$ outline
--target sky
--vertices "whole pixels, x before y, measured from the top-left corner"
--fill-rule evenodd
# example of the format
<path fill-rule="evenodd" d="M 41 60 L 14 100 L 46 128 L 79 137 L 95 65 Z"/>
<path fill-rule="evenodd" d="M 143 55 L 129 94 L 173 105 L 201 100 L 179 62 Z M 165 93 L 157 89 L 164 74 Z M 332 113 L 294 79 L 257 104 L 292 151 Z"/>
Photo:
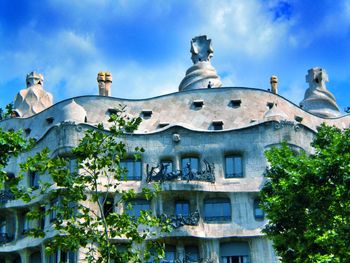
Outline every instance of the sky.
<path fill-rule="evenodd" d="M 279 79 L 279 94 L 297 104 L 302 100 L 308 85 L 305 81 L 307 70 L 313 67 L 323 67 L 330 77 L 326 87 L 335 95 L 341 110 L 350 105 L 350 1 L 346 0 L 193 0 L 46 0 L 35 1 L 20 0 L 0 0 L 0 108 L 12 101 L 19 90 L 24 89 L 26 73 L 36 71 L 44 75 L 44 89 L 53 94 L 55 103 L 71 97 L 85 95 L 96 95 L 98 91 L 96 76 L 99 71 L 109 71 L 113 74 L 112 96 L 122 98 L 146 98 L 179 91 L 178 86 L 185 75 L 186 70 L 192 65 L 190 50 L 190 42 L 193 37 L 206 34 L 212 41 L 214 52 L 212 63 L 221 78 L 224 87 L 235 86 L 268 89 L 270 76 L 277 75 Z"/>

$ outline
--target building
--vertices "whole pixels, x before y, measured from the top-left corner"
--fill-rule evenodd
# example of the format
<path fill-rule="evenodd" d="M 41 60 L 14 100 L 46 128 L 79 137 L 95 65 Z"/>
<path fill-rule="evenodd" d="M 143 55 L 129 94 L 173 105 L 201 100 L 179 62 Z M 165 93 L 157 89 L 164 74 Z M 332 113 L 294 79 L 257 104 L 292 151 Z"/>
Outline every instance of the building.
<path fill-rule="evenodd" d="M 213 51 L 210 40 L 203 36 L 192 39 L 191 46 L 193 66 L 188 69 L 178 92 L 157 97 L 138 100 L 119 99 L 110 96 L 112 77 L 110 73 L 98 73 L 99 96 L 83 96 L 64 100 L 53 105 L 52 96 L 43 89 L 43 76 L 35 73 L 27 74 L 27 88 L 19 92 L 15 102 L 15 118 L 3 120 L 0 125 L 4 129 L 23 129 L 26 135 L 37 140 L 37 151 L 47 146 L 55 154 L 62 154 L 75 146 L 85 130 L 102 121 L 106 123 L 109 116 L 119 104 L 127 105 L 127 113 L 133 116 L 141 116 L 143 121 L 135 133 L 127 137 L 129 150 L 139 145 L 146 149 L 141 161 L 125 160 L 124 165 L 129 168 L 128 181 L 122 183 L 120 187 L 137 189 L 153 181 L 162 181 L 162 193 L 154 201 L 136 200 L 133 206 L 137 209 L 151 209 L 155 214 L 179 215 L 173 218 L 175 230 L 165 237 L 167 262 L 175 262 L 175 259 L 191 262 L 250 263 L 269 263 L 278 261 L 271 243 L 261 232 L 266 222 L 263 211 L 259 208 L 258 194 L 264 183 L 264 172 L 267 166 L 264 151 L 285 141 L 295 150 L 312 151 L 310 143 L 318 126 L 323 122 L 342 128 L 350 127 L 350 116 L 341 114 L 333 96 L 326 88 L 327 75 L 323 69 L 313 68 L 308 71 L 307 80 L 309 87 L 306 91 L 304 99 L 299 106 L 278 95 L 277 76 L 271 77 L 269 90 L 238 87 L 221 87 L 220 79 L 210 62 Z M 24 216 L 34 204 L 13 200 L 5 187 L 0 194 L 0 262 L 57 262 L 44 255 L 43 251 L 45 239 L 35 239 L 22 235 L 31 225 Z M 16 159 L 11 160 L 6 171 L 14 176 L 18 171 L 18 164 L 30 154 L 23 154 Z M 82 262 L 80 253 L 58 253 L 57 257 L 62 260 L 66 258 L 73 262 Z M 21 184 L 34 186 L 38 183 L 35 175 L 29 174 Z M 43 222 L 33 222 L 45 228 L 51 226 L 48 215 Z M 124 209 L 116 206 L 117 211 Z"/>

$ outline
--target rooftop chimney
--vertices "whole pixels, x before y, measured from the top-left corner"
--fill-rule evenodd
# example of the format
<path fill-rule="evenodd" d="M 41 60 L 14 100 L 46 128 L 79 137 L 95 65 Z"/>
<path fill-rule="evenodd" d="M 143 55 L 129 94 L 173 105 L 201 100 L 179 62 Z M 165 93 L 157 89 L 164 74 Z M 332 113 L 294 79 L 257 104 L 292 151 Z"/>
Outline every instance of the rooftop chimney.
<path fill-rule="evenodd" d="M 274 75 L 272 75 L 270 79 L 271 88 L 271 92 L 275 94 L 278 94 L 278 77 Z"/>
<path fill-rule="evenodd" d="M 111 90 L 112 78 L 112 74 L 109 72 L 99 72 L 97 76 L 97 79 L 99 91 L 99 95 L 102 96 L 111 96 Z"/>

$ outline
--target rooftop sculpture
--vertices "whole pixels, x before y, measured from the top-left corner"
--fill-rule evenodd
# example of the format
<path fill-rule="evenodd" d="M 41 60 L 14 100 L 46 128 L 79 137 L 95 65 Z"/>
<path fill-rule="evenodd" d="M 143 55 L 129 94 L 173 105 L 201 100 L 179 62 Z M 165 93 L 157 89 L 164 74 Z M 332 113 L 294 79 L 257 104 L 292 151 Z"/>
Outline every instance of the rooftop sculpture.
<path fill-rule="evenodd" d="M 35 72 L 32 72 L 26 75 L 26 89 L 23 89 L 16 95 L 14 103 L 14 110 L 18 117 L 29 117 L 36 114 L 53 105 L 53 97 L 50 93 L 46 92 L 43 88 L 44 79 L 42 74 L 39 74 Z"/>
<path fill-rule="evenodd" d="M 186 71 L 186 75 L 179 85 L 179 91 L 191 90 L 192 89 L 210 88 L 221 87 L 222 83 L 216 71 L 210 62 L 211 58 L 213 55 L 213 49 L 211 43 L 211 39 L 207 39 L 207 36 L 198 36 L 192 39 L 191 44 L 191 50 L 190 50 L 192 54 L 191 58 L 194 63 L 195 64 Z"/>
<path fill-rule="evenodd" d="M 303 109 L 320 117 L 336 117 L 340 116 L 340 112 L 334 96 L 327 90 L 325 82 L 328 82 L 328 76 L 325 70 L 318 67 L 316 67 L 308 70 L 308 74 L 306 76 L 306 80 L 309 84 L 309 88 L 305 92 L 304 100 L 299 104 Z"/>

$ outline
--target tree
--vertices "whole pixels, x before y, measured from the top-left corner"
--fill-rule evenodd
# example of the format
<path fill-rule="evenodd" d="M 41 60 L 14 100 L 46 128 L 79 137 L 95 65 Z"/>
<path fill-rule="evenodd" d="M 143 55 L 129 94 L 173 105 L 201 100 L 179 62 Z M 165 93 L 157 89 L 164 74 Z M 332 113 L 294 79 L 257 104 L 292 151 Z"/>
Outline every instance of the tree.
<path fill-rule="evenodd" d="M 106 131 L 102 124 L 93 129 L 88 129 L 78 145 L 66 156 L 52 156 L 48 149 L 38 152 L 21 165 L 21 173 L 12 184 L 11 189 L 16 197 L 26 202 L 37 201 L 40 197 L 45 196 L 50 200 L 50 207 L 43 212 L 47 204 L 43 203 L 34 207 L 26 215 L 29 220 L 39 222 L 45 216 L 50 216 L 52 220 L 52 230 L 43 229 L 39 224 L 27 231 L 27 235 L 36 237 L 53 236 L 46 245 L 46 253 L 51 254 L 58 250 L 65 251 L 75 251 L 80 248 L 84 248 L 87 261 L 92 262 L 121 262 L 142 262 L 150 257 L 152 253 L 156 261 L 164 255 L 163 244 L 155 238 L 160 232 L 170 231 L 170 225 L 147 211 L 141 211 L 140 215 L 135 217 L 126 213 L 121 214 L 114 212 L 112 208 L 116 205 L 110 197 L 116 195 L 120 196 L 119 202 L 129 203 L 128 209 L 132 209 L 130 200 L 139 196 L 150 200 L 157 194 L 159 187 L 155 184 L 149 188 L 142 189 L 142 194 L 138 194 L 131 190 L 121 192 L 118 188 L 127 171 L 120 164 L 127 156 L 126 146 L 123 139 L 126 133 L 131 133 L 140 125 L 141 118 L 130 118 L 126 116 L 123 107 L 110 117 L 110 128 Z M 41 177 L 40 184 L 29 187 L 22 187 L 17 183 L 29 174 Z M 114 242 L 115 238 L 125 238 L 129 241 L 121 250 Z M 137 147 L 133 158 L 139 159 L 144 149 Z M 72 169 L 72 163 L 76 164 Z"/>
<path fill-rule="evenodd" d="M 273 242 L 279 256 L 281 256 L 283 262 L 350 262 L 350 252 L 349 248 L 350 234 L 350 129 L 341 130 L 335 127 L 321 125 L 312 143 L 314 151 L 311 155 L 301 152 L 297 153 L 288 148 L 286 142 L 279 148 L 273 148 L 265 153 L 270 166 L 266 171 L 267 182 L 261 192 L 262 207 L 267 214 L 268 222 L 264 231 Z"/>

